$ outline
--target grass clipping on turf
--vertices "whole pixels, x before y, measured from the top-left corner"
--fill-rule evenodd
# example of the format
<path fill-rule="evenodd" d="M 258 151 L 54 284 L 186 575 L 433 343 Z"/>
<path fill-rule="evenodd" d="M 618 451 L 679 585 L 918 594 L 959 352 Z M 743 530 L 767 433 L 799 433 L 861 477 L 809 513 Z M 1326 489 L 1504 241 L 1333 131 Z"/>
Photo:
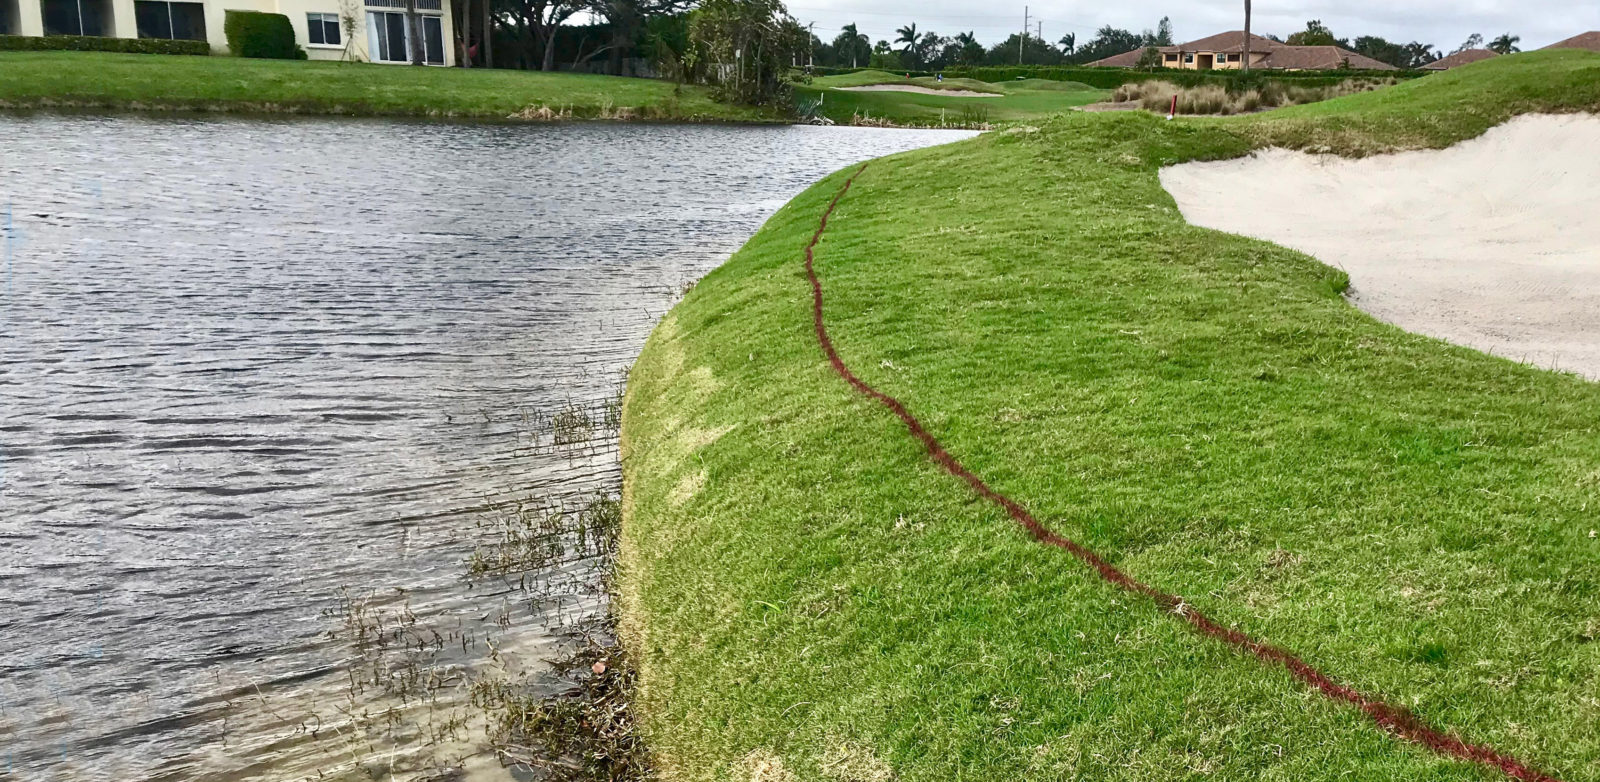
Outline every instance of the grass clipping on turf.
<path fill-rule="evenodd" d="M 1067 116 L 1040 122 L 1037 133 L 1003 133 L 875 161 L 840 203 L 815 251 L 831 335 L 844 360 L 868 382 L 901 399 L 959 460 L 1037 517 L 1155 587 L 1184 595 L 1211 617 L 1291 650 L 1342 682 L 1403 704 L 1429 723 L 1497 748 L 1566 780 L 1600 780 L 1600 608 L 1600 459 L 1600 386 L 1401 331 L 1348 305 L 1345 274 L 1286 247 L 1188 225 L 1158 180 L 1164 165 L 1235 158 L 1271 144 L 1355 156 L 1452 145 L 1523 113 L 1600 110 L 1600 55 L 1558 52 L 1506 57 L 1377 91 L 1240 119 L 1167 122 L 1145 114 Z M 870 774 L 899 780 L 1484 779 L 1479 769 L 1394 740 L 1353 710 L 1320 700 L 1288 676 L 1198 635 L 1017 532 L 1008 519 L 930 463 L 899 422 L 841 382 L 818 351 L 800 255 L 845 173 L 821 181 L 774 216 L 736 256 L 697 285 L 650 340 L 631 374 L 624 414 L 625 519 L 618 580 L 623 637 L 638 668 L 640 721 L 663 779 L 851 778 L 864 768 L 839 757 L 871 757 Z M 685 447 L 684 432 L 723 432 Z"/>

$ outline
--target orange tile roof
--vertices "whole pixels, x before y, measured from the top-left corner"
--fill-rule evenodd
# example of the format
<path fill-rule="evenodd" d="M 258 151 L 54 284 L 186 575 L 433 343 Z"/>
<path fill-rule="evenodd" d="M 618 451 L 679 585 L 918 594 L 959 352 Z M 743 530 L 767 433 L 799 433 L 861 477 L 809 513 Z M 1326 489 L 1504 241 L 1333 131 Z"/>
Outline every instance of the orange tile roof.
<path fill-rule="evenodd" d="M 1600 52 L 1600 31 L 1589 31 L 1550 45 L 1544 48 L 1548 49 L 1571 48 Z"/>
<path fill-rule="evenodd" d="M 1496 52 L 1486 49 L 1468 49 L 1450 55 L 1422 67 L 1426 70 L 1446 70 L 1479 61 L 1493 58 L 1500 55 Z"/>

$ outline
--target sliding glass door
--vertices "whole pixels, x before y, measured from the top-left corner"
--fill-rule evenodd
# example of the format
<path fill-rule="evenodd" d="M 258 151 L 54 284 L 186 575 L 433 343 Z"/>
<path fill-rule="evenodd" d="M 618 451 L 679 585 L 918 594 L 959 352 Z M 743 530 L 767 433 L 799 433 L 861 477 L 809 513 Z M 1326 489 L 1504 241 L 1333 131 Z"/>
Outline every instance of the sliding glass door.
<path fill-rule="evenodd" d="M 411 61 L 411 29 L 403 12 L 379 11 L 368 11 L 368 33 L 369 55 L 374 62 L 406 63 Z M 422 39 L 425 63 L 433 65 L 444 65 L 444 46 L 441 17 L 433 15 L 418 15 L 422 28 Z"/>
<path fill-rule="evenodd" d="M 167 2 L 163 0 L 136 0 L 134 5 L 137 33 L 140 38 L 154 38 L 180 40 L 205 40 L 204 5 L 197 2 Z"/>

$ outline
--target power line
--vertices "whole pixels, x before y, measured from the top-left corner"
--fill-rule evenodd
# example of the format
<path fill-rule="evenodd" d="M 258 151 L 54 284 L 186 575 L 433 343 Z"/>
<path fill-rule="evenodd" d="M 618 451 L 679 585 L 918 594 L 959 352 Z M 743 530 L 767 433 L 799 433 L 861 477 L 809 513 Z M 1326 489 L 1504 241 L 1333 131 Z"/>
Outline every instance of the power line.
<path fill-rule="evenodd" d="M 787 7 L 792 11 L 805 11 L 808 18 L 823 14 L 843 17 L 866 16 L 878 16 L 904 19 L 908 18 L 921 20 L 958 21 L 987 20 L 996 22 L 991 27 L 1014 29 L 1009 27 L 1009 23 L 1002 21 L 1003 17 L 991 15 L 957 15 L 931 14 L 920 11 L 864 11 L 791 5 Z M 1046 22 L 1054 26 L 1059 26 L 1080 31 L 1093 31 L 1099 28 L 1082 20 L 1072 21 L 1031 16 L 1033 20 Z"/>

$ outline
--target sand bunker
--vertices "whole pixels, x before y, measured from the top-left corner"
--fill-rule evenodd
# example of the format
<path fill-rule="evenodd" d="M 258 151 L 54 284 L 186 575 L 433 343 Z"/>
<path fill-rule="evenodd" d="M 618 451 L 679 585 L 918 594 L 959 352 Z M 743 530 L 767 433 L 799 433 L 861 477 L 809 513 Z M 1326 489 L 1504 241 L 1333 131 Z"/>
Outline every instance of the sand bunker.
<path fill-rule="evenodd" d="M 1163 169 L 1160 180 L 1192 224 L 1269 240 L 1307 253 L 1350 274 L 1352 302 L 1377 317 L 1410 330 L 1545 367 L 1556 367 L 1600 380 L 1600 151 L 1600 115 L 1534 116 L 1519 118 L 1446 150 L 1404 153 L 1355 160 L 1272 149 L 1235 161 L 1187 164 Z"/>
<path fill-rule="evenodd" d="M 945 96 L 995 98 L 1001 97 L 1001 95 L 992 93 L 985 93 L 961 89 L 936 89 L 914 85 L 892 84 L 880 84 L 838 88 L 847 91 L 893 91 Z"/>

